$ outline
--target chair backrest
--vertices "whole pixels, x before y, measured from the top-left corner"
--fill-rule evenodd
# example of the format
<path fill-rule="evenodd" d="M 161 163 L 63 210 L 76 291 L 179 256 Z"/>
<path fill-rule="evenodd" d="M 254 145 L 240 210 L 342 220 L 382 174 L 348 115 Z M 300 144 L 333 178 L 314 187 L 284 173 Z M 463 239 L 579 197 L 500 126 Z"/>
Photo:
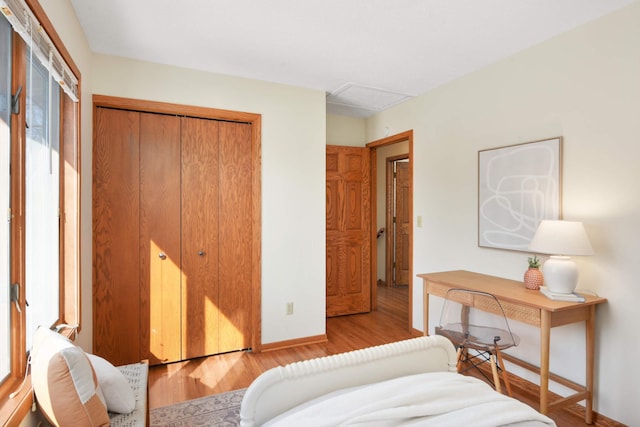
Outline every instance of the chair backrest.
<path fill-rule="evenodd" d="M 477 345 L 491 346 L 493 344 L 503 348 L 519 345 L 519 337 L 512 333 L 503 309 L 500 303 L 494 295 L 485 292 L 461 289 L 449 289 L 446 294 L 439 324 L 436 328 L 436 333 L 446 336 L 453 341 L 455 345 L 460 345 L 466 338 Z"/>

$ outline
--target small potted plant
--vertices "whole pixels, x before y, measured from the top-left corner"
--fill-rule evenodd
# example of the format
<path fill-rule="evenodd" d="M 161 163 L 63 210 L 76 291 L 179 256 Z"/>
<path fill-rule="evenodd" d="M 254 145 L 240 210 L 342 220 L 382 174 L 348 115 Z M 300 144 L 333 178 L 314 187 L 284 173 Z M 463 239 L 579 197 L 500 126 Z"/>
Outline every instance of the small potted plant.
<path fill-rule="evenodd" d="M 542 272 L 539 270 L 540 264 L 540 260 L 534 255 L 533 257 L 529 257 L 528 260 L 529 267 L 524 275 L 524 284 L 527 289 L 537 290 L 543 285 L 544 281 Z"/>

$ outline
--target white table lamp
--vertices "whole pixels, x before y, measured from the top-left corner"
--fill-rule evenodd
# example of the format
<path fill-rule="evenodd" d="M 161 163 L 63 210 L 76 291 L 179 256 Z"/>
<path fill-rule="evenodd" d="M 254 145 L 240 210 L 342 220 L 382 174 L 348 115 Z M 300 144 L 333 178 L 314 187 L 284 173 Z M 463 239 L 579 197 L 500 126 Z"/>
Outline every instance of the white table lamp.
<path fill-rule="evenodd" d="M 570 294 L 575 290 L 578 279 L 578 268 L 570 256 L 586 256 L 594 253 L 582 223 L 577 221 L 551 220 L 542 220 L 528 248 L 532 252 L 551 255 L 542 268 L 545 285 L 553 293 Z"/>

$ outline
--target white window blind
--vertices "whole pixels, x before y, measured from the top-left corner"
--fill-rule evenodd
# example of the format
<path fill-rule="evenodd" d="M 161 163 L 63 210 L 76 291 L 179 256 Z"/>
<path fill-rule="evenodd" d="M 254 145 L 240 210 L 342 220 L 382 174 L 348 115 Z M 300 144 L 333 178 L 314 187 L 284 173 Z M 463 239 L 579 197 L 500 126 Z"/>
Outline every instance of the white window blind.
<path fill-rule="evenodd" d="M 24 40 L 45 68 L 46 67 L 60 86 L 70 98 L 76 102 L 78 101 L 78 80 L 69 67 L 49 37 L 24 0 L 0 0 L 0 10 L 10 23 L 14 29 Z"/>

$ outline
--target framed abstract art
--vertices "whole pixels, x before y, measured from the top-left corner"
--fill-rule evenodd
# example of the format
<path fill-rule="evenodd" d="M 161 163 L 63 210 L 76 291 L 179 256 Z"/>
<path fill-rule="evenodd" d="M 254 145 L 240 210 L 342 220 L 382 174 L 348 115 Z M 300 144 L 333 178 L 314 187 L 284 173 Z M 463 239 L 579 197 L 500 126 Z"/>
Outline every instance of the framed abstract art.
<path fill-rule="evenodd" d="M 483 150 L 478 151 L 478 246 L 520 251 L 526 251 L 540 221 L 544 219 L 561 219 L 561 208 L 562 136 L 549 139 Z"/>

